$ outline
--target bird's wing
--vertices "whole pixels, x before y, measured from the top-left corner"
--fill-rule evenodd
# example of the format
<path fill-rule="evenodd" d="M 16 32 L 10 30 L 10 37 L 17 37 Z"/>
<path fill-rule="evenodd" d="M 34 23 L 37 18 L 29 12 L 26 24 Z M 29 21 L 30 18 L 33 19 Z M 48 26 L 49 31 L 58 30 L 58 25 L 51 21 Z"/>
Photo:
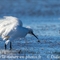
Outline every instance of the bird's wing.
<path fill-rule="evenodd" d="M 16 19 L 18 18 L 12 17 L 7 17 L 2 20 L 0 20 L 0 36 L 2 36 L 3 37 L 8 35 L 9 33 L 10 32 L 14 29 L 19 25 L 20 26 L 22 26 L 22 22 L 18 20 Z M 14 18 L 15 18 L 15 19 L 14 20 Z"/>
<path fill-rule="evenodd" d="M 4 16 L 4 18 L 7 22 L 8 20 L 8 25 L 9 23 L 13 23 L 13 22 L 20 25 L 21 27 L 23 25 L 21 20 L 18 20 L 18 18 L 10 16 Z"/>

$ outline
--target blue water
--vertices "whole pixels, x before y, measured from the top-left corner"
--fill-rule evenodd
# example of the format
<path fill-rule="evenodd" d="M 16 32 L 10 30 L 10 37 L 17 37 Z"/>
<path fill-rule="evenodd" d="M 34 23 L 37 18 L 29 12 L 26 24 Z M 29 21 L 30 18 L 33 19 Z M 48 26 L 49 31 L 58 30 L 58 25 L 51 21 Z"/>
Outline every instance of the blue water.
<path fill-rule="evenodd" d="M 29 26 L 33 29 L 34 32 L 38 37 L 40 41 L 41 42 L 37 42 L 37 40 L 34 36 L 28 35 L 26 37 L 27 40 L 25 42 L 25 39 L 17 40 L 13 40 L 12 44 L 13 48 L 12 52 L 13 51 L 17 51 L 16 50 L 20 51 L 21 49 L 21 51 L 19 54 L 18 52 L 14 53 L 13 52 L 5 54 L 4 53 L 0 54 L 0 57 L 3 55 L 6 56 L 6 57 L 6 58 L 0 58 L 0 59 L 3 60 L 60 60 L 60 59 L 51 57 L 56 55 L 57 57 L 57 55 L 60 56 L 60 0 L 36 0 L 38 1 L 34 0 L 17 0 L 19 1 L 15 0 L 11 1 L 13 0 L 3 0 L 1 1 L 0 2 L 0 15 L 1 13 L 0 17 L 2 18 L 4 16 L 14 16 L 16 17 L 23 22 L 23 25 L 24 27 Z M 4 50 L 4 43 L 0 38 L 0 50 Z M 21 57 L 19 56 L 24 56 L 24 58 L 8 58 L 7 57 L 8 56 L 17 56 Z M 34 58 L 30 57 L 32 58 L 25 58 L 29 55 L 34 56 Z M 10 51 L 9 49 L 9 45 L 7 49 Z"/>

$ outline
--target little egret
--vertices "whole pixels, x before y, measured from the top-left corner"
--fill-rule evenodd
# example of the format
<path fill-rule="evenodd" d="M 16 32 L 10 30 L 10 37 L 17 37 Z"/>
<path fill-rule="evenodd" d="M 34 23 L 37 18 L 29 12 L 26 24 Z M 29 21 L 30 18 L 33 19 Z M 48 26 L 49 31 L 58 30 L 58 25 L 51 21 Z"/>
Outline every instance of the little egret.
<path fill-rule="evenodd" d="M 30 34 L 34 36 L 38 39 L 38 37 L 34 34 L 32 29 L 31 28 L 27 28 L 22 26 L 22 22 L 15 17 L 9 16 L 10 17 L 6 16 L 5 16 L 3 20 L 0 20 L 0 34 L 1 38 L 5 41 L 5 50 L 6 48 L 8 43 L 10 42 L 10 49 L 12 49 L 12 48 L 11 44 L 12 45 L 11 41 L 16 39 L 19 38 L 23 38 L 28 34 Z"/>

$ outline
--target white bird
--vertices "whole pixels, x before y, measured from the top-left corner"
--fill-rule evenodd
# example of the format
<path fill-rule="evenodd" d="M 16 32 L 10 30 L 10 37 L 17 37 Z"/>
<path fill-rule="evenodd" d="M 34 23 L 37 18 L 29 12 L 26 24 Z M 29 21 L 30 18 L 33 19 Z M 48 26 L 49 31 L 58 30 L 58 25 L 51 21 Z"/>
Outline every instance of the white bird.
<path fill-rule="evenodd" d="M 22 22 L 15 17 L 9 16 L 5 16 L 4 19 L 0 20 L 0 36 L 5 42 L 5 50 L 7 45 L 10 41 L 10 49 L 12 49 L 11 43 L 12 45 L 11 41 L 12 43 L 12 40 L 14 40 L 18 38 L 24 38 L 27 34 L 31 34 L 34 35 L 38 40 L 38 37 L 34 34 L 32 29 L 31 28 L 27 28 L 22 26 Z"/>

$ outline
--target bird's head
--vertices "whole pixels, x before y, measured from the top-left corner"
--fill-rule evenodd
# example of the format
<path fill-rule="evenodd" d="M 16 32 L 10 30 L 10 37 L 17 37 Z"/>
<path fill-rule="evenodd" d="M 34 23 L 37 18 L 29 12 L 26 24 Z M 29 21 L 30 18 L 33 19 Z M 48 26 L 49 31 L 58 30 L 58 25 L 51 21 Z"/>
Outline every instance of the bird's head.
<path fill-rule="evenodd" d="M 38 42 L 40 42 L 40 41 L 36 35 L 34 33 L 30 26 L 26 27 L 28 28 L 28 34 L 30 34 L 34 36 L 34 37 L 38 39 L 37 43 Z"/>
<path fill-rule="evenodd" d="M 32 29 L 30 27 L 29 30 L 28 34 L 30 34 L 37 38 L 38 40 L 38 37 L 34 34 Z"/>

